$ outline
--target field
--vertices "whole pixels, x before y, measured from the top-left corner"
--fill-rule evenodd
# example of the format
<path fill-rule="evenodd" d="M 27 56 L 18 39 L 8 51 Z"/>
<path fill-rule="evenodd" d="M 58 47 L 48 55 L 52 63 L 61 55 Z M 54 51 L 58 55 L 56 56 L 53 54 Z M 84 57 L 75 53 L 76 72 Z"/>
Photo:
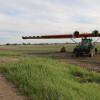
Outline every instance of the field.
<path fill-rule="evenodd" d="M 66 47 L 66 53 L 59 53 L 60 49 L 63 46 L 61 45 L 55 44 L 57 45 L 18 45 L 0 46 L 0 72 L 18 88 L 20 92 L 27 96 L 32 100 L 100 100 L 100 66 L 100 60 L 99 62 L 100 56 L 100 49 L 99 45 L 97 45 L 98 49 L 98 54 L 92 58 L 86 57 L 87 56 L 77 58 L 73 56 L 72 51 L 75 45 L 65 44 L 62 45 Z"/>

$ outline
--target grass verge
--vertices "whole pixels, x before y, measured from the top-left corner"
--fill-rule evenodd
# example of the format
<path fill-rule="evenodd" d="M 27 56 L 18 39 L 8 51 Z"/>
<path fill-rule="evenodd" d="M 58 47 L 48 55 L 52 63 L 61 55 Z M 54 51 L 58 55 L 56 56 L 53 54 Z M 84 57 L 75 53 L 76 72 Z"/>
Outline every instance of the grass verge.
<path fill-rule="evenodd" d="M 31 97 L 32 99 L 33 100 L 100 100 L 100 74 L 99 74 L 92 72 L 88 72 L 87 70 L 83 69 L 67 64 L 59 63 L 58 61 L 47 58 L 33 57 L 29 57 L 31 58 L 27 58 L 21 59 L 19 63 L 17 62 L 11 64 L 7 64 L 5 67 L 1 68 L 2 73 L 10 80 L 25 94 Z"/>

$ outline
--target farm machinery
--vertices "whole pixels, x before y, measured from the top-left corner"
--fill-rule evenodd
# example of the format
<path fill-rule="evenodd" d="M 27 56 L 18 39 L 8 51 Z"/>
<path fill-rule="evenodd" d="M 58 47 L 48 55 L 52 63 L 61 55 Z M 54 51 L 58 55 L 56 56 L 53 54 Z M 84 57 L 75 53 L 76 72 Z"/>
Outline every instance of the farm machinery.
<path fill-rule="evenodd" d="M 82 43 L 80 43 L 74 48 L 73 53 L 76 55 L 74 56 L 79 56 L 87 54 L 88 56 L 92 57 L 93 56 L 97 53 L 97 49 L 93 43 L 92 44 L 92 39 L 83 38 L 81 42 Z"/>
<path fill-rule="evenodd" d="M 97 48 L 95 47 L 95 43 L 92 42 L 94 41 L 90 38 L 95 37 L 100 37 L 100 33 L 96 30 L 95 30 L 91 33 L 81 33 L 80 35 L 79 31 L 75 31 L 73 34 L 69 34 L 57 35 L 50 35 L 36 36 L 24 36 L 21 38 L 26 39 L 56 39 L 71 38 L 72 39 L 77 38 L 81 38 L 81 42 L 77 45 L 76 46 L 73 50 L 73 54 L 76 56 L 87 55 L 91 57 L 95 55 L 97 52 Z"/>

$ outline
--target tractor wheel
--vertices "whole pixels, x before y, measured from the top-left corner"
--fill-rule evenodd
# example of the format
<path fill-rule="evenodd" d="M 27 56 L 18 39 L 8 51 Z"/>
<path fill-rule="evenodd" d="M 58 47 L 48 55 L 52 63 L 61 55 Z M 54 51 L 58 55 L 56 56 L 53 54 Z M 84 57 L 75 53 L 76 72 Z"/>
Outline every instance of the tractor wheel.
<path fill-rule="evenodd" d="M 93 48 L 91 51 L 90 49 L 89 56 L 89 57 L 93 57 L 95 54 L 95 50 Z"/>
<path fill-rule="evenodd" d="M 76 55 L 74 56 L 79 57 L 79 54 L 77 53 L 74 54 Z"/>
<path fill-rule="evenodd" d="M 80 55 L 80 53 L 76 51 L 75 54 L 76 57 L 79 57 Z"/>
<path fill-rule="evenodd" d="M 78 56 L 77 49 L 75 49 L 74 48 L 73 53 L 75 56 L 76 58 Z"/>
<path fill-rule="evenodd" d="M 79 35 L 79 31 L 75 31 L 74 34 L 74 36 L 78 36 Z"/>
<path fill-rule="evenodd" d="M 91 33 L 95 36 L 98 36 L 99 32 L 98 30 L 95 30 Z"/>
<path fill-rule="evenodd" d="M 99 52 L 98 51 L 96 47 L 95 49 L 95 53 Z"/>

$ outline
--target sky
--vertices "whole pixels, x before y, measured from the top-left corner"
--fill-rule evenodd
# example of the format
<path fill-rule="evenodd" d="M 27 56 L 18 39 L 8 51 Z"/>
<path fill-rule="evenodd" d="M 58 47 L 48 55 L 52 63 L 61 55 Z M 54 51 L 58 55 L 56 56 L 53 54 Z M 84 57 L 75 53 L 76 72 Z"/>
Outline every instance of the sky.
<path fill-rule="evenodd" d="M 100 28 L 100 0 L 0 0 L 0 44 L 9 43 L 22 43 L 24 42 L 29 43 L 27 42 L 36 43 L 59 43 L 71 41 L 69 39 L 53 40 L 24 40 L 20 37 L 25 36 L 43 35 L 52 34 L 69 34 L 69 33 L 73 34 L 74 31 L 77 30 L 81 33 L 82 32 L 91 32 L 94 30 L 99 30 Z"/>

